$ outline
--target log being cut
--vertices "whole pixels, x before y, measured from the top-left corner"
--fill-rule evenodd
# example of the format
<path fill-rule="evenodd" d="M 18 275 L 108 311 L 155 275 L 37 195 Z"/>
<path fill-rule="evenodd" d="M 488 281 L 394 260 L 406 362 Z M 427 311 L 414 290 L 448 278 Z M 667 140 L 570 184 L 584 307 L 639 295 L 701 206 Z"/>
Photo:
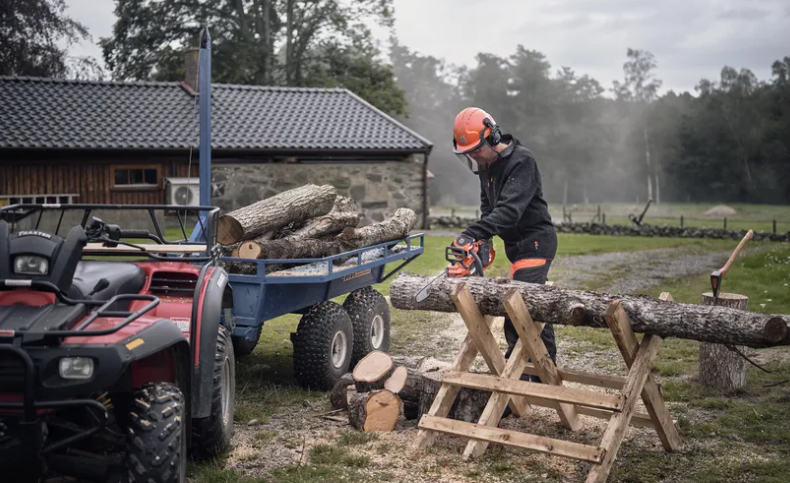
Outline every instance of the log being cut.
<path fill-rule="evenodd" d="M 330 185 L 318 186 L 310 184 L 292 190 L 286 191 L 223 215 L 219 218 L 218 231 L 218 241 L 222 244 L 231 244 L 251 239 L 270 231 L 274 231 L 296 221 L 302 221 L 326 214 L 331 210 L 335 202 L 337 195 L 336 189 Z"/>
<path fill-rule="evenodd" d="M 571 290 L 558 287 L 502 279 L 474 277 L 459 279 L 440 278 L 433 282 L 428 297 L 419 303 L 415 301 L 415 295 L 433 278 L 401 273 L 390 285 L 390 296 L 393 307 L 405 310 L 422 310 L 442 312 L 458 312 L 449 294 L 461 283 L 465 283 L 483 315 L 502 316 L 507 315 L 503 302 L 509 290 L 516 290 L 520 293 L 534 320 L 555 324 L 606 328 L 605 313 L 609 302 L 619 300 L 627 313 L 635 332 L 653 334 L 666 338 L 673 337 L 714 343 L 743 345 L 755 348 L 790 345 L 790 316 L 757 313 L 725 307 L 688 304 L 658 300 L 648 296 L 636 295 L 616 295 L 589 291 Z"/>

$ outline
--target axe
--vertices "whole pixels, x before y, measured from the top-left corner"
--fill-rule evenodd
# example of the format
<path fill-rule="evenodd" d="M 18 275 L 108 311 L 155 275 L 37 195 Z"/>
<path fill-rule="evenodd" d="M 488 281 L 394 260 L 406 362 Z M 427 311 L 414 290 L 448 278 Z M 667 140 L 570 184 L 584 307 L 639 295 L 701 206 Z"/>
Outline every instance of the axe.
<path fill-rule="evenodd" d="M 750 229 L 743 238 L 731 255 L 724 266 L 720 269 L 716 270 L 711 273 L 711 285 L 714 297 L 716 300 L 720 290 L 723 277 L 725 276 L 736 258 L 745 245 L 753 236 L 753 230 Z"/>

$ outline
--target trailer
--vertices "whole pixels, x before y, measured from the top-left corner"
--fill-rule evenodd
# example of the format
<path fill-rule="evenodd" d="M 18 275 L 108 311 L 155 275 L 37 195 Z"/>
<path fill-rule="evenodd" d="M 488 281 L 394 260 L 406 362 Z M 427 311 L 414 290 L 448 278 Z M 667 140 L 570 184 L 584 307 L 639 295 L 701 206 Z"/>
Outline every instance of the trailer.
<path fill-rule="evenodd" d="M 388 300 L 372 286 L 385 281 L 424 252 L 424 234 L 417 234 L 402 239 L 318 259 L 256 260 L 232 258 L 221 258 L 223 262 L 248 263 L 256 267 L 256 274 L 229 273 L 229 282 L 233 295 L 233 341 L 235 355 L 242 356 L 251 353 L 258 343 L 265 322 L 287 314 L 298 314 L 302 316 L 296 331 L 290 334 L 294 349 L 294 374 L 298 383 L 307 388 L 327 390 L 360 359 L 373 350 L 388 351 L 390 338 L 390 313 Z M 267 273 L 267 266 L 290 264 L 288 269 Z M 342 304 L 331 299 L 347 295 Z"/>

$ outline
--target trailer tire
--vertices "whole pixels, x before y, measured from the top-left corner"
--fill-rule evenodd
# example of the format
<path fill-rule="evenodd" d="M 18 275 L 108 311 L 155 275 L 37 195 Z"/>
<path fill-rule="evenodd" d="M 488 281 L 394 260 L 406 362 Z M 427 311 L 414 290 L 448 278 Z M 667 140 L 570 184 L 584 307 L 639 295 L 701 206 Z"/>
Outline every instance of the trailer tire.
<path fill-rule="evenodd" d="M 385 352 L 389 351 L 391 319 L 389 306 L 385 297 L 371 287 L 364 287 L 349 294 L 343 305 L 352 321 L 354 333 L 354 340 L 352 356 L 352 366 L 372 351 L 380 351 Z"/>
<path fill-rule="evenodd" d="M 128 415 L 128 443 L 126 461 L 129 483 L 180 483 L 186 480 L 186 450 L 187 439 L 185 418 L 186 412 L 183 394 L 174 384 L 162 382 L 146 384 L 134 391 Z"/>
<path fill-rule="evenodd" d="M 302 318 L 292 339 L 294 348 L 294 376 L 298 383 L 305 388 L 329 391 L 341 377 L 350 370 L 353 347 L 353 328 L 350 317 L 343 307 L 334 302 L 324 301 L 313 306 Z"/>
<path fill-rule="evenodd" d="M 214 360 L 213 380 L 211 410 L 209 416 L 204 418 L 195 418 L 192 422 L 192 454 L 197 459 L 205 459 L 214 457 L 222 454 L 230 447 L 234 426 L 235 380 L 235 363 L 234 350 L 228 330 L 224 326 L 220 326 L 218 332 Z"/>

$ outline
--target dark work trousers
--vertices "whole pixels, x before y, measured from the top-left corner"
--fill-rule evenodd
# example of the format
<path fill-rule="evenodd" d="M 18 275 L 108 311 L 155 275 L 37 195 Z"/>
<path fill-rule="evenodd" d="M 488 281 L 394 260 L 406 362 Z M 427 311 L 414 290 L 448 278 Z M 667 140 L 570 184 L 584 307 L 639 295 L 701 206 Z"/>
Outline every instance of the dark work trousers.
<path fill-rule="evenodd" d="M 522 268 L 515 271 L 512 276 L 513 280 L 539 284 L 546 284 L 548 272 L 551 264 L 551 260 L 547 260 L 545 265 L 536 267 Z M 541 338 L 552 360 L 556 365 L 556 348 L 555 335 L 553 325 L 546 323 L 541 333 Z M 509 358 L 519 337 L 509 317 L 505 317 L 504 330 L 508 346 L 505 358 Z M 540 379 L 536 376 L 532 376 L 530 380 L 540 383 Z M 527 380 L 525 377 L 521 379 Z"/>

